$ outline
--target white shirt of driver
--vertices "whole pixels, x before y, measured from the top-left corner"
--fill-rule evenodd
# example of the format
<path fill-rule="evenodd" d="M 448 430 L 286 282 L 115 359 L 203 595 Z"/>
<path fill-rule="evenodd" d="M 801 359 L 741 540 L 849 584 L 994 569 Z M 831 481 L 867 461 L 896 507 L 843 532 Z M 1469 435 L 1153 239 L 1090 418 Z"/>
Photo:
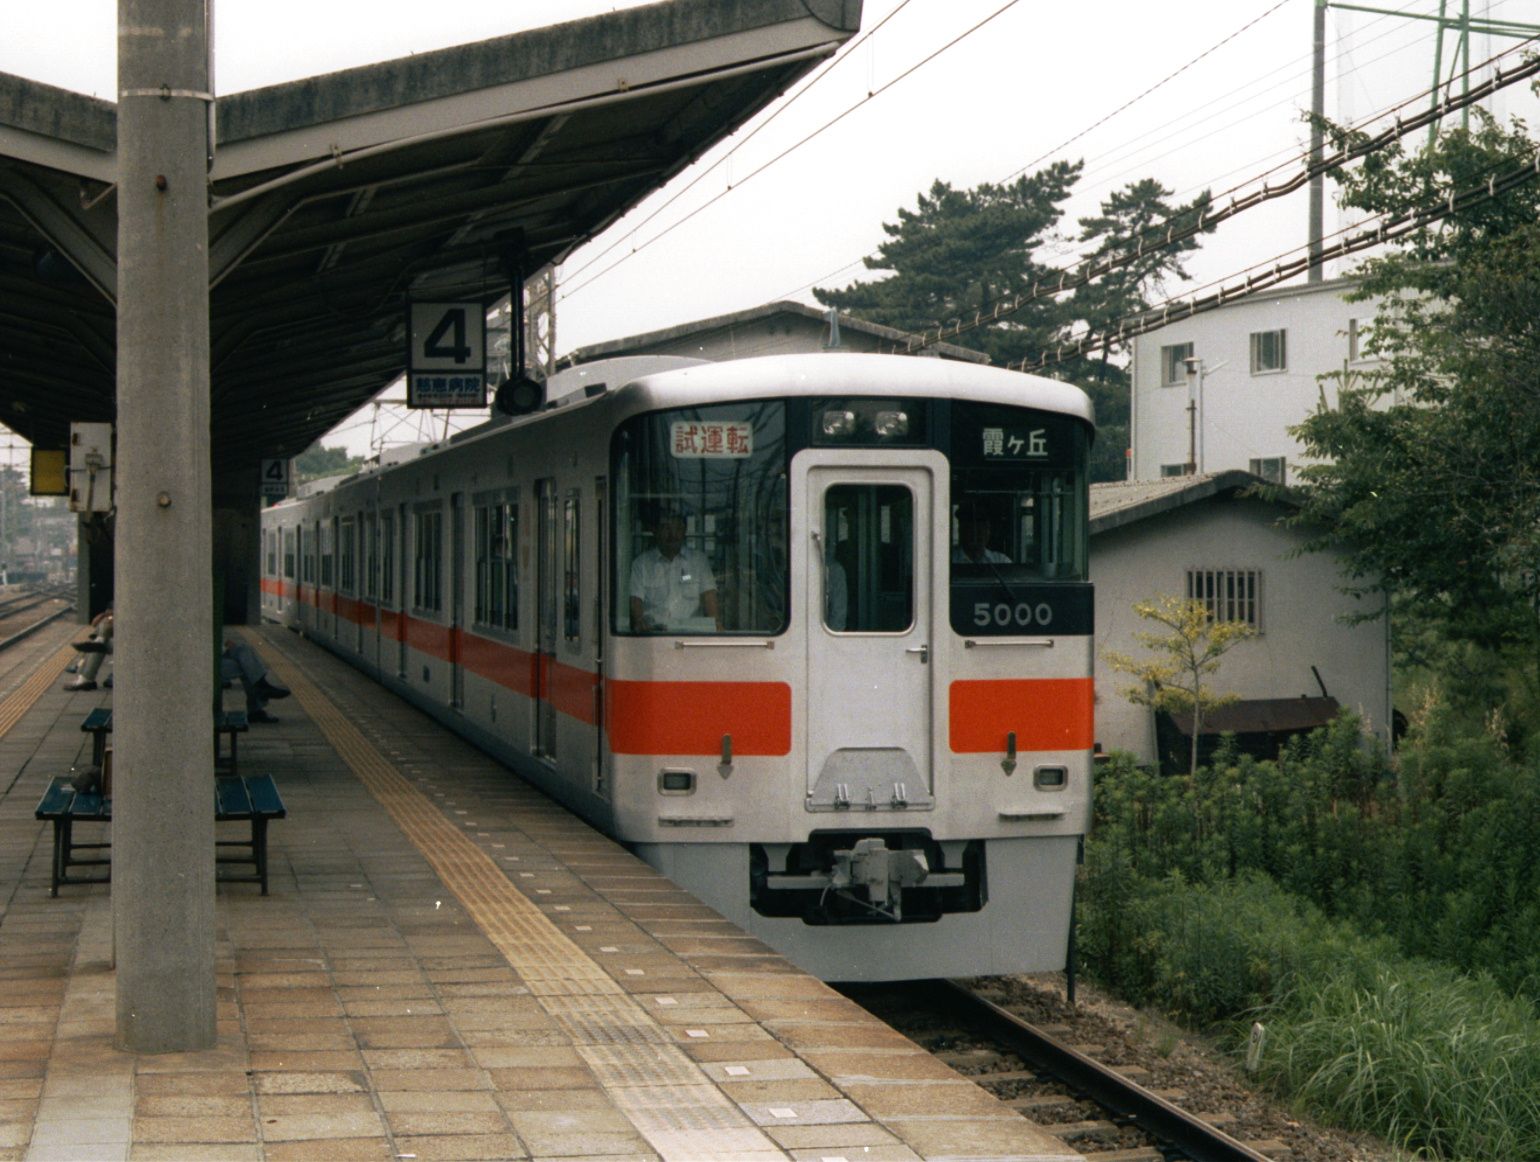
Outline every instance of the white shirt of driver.
<path fill-rule="evenodd" d="M 673 626 L 699 614 L 701 595 L 716 588 L 714 576 L 706 556 L 686 546 L 672 559 L 667 559 L 655 548 L 647 550 L 632 563 L 628 596 L 642 600 L 644 617 L 656 625 Z"/>

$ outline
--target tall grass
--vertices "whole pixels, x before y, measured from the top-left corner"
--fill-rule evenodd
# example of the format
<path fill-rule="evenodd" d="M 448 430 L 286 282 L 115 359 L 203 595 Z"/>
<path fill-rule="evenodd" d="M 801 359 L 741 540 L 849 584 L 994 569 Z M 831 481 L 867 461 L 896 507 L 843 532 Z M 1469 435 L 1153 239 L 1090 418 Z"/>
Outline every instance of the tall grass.
<path fill-rule="evenodd" d="M 1178 874 L 1162 880 L 1130 879 L 1121 884 L 1122 896 L 1088 889 L 1079 932 L 1089 967 L 1124 995 L 1227 1033 L 1238 1051 L 1252 1020 L 1263 1021 L 1269 1034 L 1261 1076 L 1310 1111 L 1343 1126 L 1375 1133 L 1421 1156 L 1465 1160 L 1540 1159 L 1540 1016 L 1528 1001 L 1510 996 L 1489 979 L 1472 979 L 1451 968 L 1402 957 L 1385 937 L 1367 937 L 1261 876 L 1247 873 L 1235 879 L 1197 886 Z"/>

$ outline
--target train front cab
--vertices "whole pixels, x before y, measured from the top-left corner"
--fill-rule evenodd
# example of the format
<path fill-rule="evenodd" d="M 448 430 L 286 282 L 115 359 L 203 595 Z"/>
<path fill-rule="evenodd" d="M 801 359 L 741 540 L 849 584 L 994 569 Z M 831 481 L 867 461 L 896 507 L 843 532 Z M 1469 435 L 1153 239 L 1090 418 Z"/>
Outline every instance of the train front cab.
<path fill-rule="evenodd" d="M 617 831 L 659 869 L 816 975 L 844 981 L 1062 968 L 1078 842 L 1088 823 L 1092 734 L 1091 592 L 1086 576 L 1088 422 L 1078 417 L 968 400 L 831 398 L 740 403 L 656 413 L 627 420 L 615 437 L 615 578 L 606 689 L 610 780 Z M 687 544 L 712 571 L 718 607 L 661 627 L 633 625 L 628 578 L 664 514 L 685 522 Z"/>

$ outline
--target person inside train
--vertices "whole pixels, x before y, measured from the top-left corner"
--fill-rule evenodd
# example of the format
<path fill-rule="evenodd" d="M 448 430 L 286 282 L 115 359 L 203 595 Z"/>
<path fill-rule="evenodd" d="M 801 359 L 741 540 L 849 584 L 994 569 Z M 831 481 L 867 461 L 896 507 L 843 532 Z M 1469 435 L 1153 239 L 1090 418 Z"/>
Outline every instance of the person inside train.
<path fill-rule="evenodd" d="M 685 544 L 686 519 L 676 512 L 665 512 L 658 517 L 653 529 L 653 545 L 632 562 L 628 587 L 632 632 L 661 632 L 691 628 L 689 624 L 695 618 L 709 618 L 717 629 L 720 625 L 715 576 L 705 554 Z"/>
<path fill-rule="evenodd" d="M 76 677 L 63 688 L 70 691 L 94 691 L 98 684 L 96 679 L 105 658 L 110 653 L 113 633 L 113 608 L 109 605 L 92 619 L 92 632 L 89 638 L 73 644 L 82 653 Z"/>
<path fill-rule="evenodd" d="M 240 680 L 246 696 L 248 720 L 253 723 L 276 723 L 279 719 L 265 708 L 268 701 L 289 696 L 290 690 L 275 679 L 257 653 L 249 644 L 226 639 L 221 660 L 221 677 L 225 680 Z"/>
<path fill-rule="evenodd" d="M 966 506 L 959 510 L 959 542 L 952 550 L 952 562 L 956 564 L 1011 564 L 1011 559 L 1007 555 L 989 547 L 992 533 L 992 524 L 987 510 L 977 506 Z"/>

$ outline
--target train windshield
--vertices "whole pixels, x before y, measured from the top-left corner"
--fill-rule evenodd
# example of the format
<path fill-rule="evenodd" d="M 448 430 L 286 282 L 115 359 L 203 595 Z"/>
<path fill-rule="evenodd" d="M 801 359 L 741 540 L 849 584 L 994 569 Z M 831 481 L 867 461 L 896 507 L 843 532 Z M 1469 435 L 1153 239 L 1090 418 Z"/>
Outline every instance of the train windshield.
<path fill-rule="evenodd" d="M 950 546 L 952 628 L 960 633 L 1087 632 L 1090 602 L 1087 580 L 1088 492 L 1086 470 L 1089 436 L 1087 425 L 1068 417 L 999 406 L 959 403 L 953 409 Z"/>
<path fill-rule="evenodd" d="M 617 431 L 614 446 L 615 579 L 612 625 L 621 634 L 778 634 L 786 628 L 788 617 L 787 458 L 785 404 L 771 400 L 675 410 L 632 418 Z"/>

